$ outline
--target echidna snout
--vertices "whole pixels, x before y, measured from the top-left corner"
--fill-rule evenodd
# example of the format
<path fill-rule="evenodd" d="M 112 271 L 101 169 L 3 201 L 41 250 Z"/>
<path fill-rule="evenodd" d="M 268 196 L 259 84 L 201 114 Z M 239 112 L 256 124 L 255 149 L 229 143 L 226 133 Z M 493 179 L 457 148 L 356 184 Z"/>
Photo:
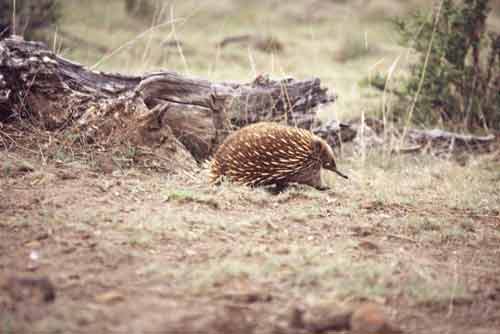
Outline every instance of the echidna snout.
<path fill-rule="evenodd" d="M 327 170 L 329 170 L 339 175 L 344 178 L 348 179 L 348 176 L 347 176 L 338 170 L 336 165 L 335 158 L 333 151 L 326 141 L 319 137 L 315 136 L 313 140 L 313 145 L 321 161 L 321 167 Z"/>
<path fill-rule="evenodd" d="M 291 183 L 300 183 L 310 185 L 319 189 L 326 189 L 321 177 L 321 169 L 325 168 L 345 177 L 336 167 L 333 151 L 325 141 L 307 130 L 268 122 L 261 122 L 244 127 L 228 136 L 218 149 L 211 163 L 211 183 L 217 183 L 221 177 L 225 177 L 231 181 L 249 186 L 274 185 L 281 187 Z"/>

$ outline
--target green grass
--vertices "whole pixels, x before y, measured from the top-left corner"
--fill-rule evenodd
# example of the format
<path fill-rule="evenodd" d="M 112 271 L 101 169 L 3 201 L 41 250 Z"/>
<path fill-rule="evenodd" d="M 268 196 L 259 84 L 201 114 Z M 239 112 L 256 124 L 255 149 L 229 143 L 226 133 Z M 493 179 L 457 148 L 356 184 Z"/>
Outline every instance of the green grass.
<path fill-rule="evenodd" d="M 0 319 L 2 331 L 2 333 L 9 334 L 13 334 L 14 332 L 12 322 L 12 320 L 7 312 L 4 313 L 3 311 L 0 315 Z"/>

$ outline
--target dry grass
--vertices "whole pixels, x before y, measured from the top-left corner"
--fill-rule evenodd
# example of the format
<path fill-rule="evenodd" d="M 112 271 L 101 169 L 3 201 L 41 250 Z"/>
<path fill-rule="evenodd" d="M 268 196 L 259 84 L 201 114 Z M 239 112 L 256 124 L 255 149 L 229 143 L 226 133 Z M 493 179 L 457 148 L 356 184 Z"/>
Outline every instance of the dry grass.
<path fill-rule="evenodd" d="M 287 3 L 272 1 L 249 3 L 242 1 L 219 1 L 215 2 L 179 1 L 163 3 L 150 22 L 134 19 L 127 15 L 122 0 L 108 1 L 104 4 L 97 1 L 89 1 L 86 6 L 81 6 L 78 1 L 64 1 L 64 15 L 59 29 L 89 41 L 89 45 L 73 44 L 62 36 L 56 39 L 70 48 L 54 46 L 65 56 L 91 66 L 98 64 L 98 69 L 122 72 L 136 73 L 166 69 L 214 80 L 251 81 L 258 73 L 269 73 L 275 77 L 291 76 L 299 78 L 317 76 L 331 89 L 338 92 L 340 99 L 336 104 L 323 109 L 322 117 L 329 118 L 349 119 L 380 109 L 380 95 L 370 88 L 358 84 L 364 79 L 379 73 L 385 74 L 389 71 L 395 71 L 394 76 L 403 74 L 410 60 L 407 51 L 397 44 L 398 37 L 388 20 L 395 15 L 403 15 L 409 11 L 431 9 L 432 1 L 411 1 L 404 3 L 396 0 L 343 2 L 309 1 Z M 264 52 L 246 44 L 233 44 L 221 49 L 216 45 L 225 38 L 245 34 L 275 37 L 284 47 L 283 52 Z M 500 21 L 500 15 L 491 17 L 491 26 L 496 26 Z M 106 52 L 96 48 L 94 44 L 101 46 Z M 397 67 L 391 69 L 397 59 Z M 181 41 L 178 45 L 170 42 Z"/>
<path fill-rule="evenodd" d="M 116 0 L 103 3 L 91 1 L 84 9 L 75 1 L 65 2 L 63 20 L 60 29 L 92 42 L 89 46 L 75 45 L 68 49 L 63 48 L 59 51 L 65 56 L 91 66 L 99 63 L 99 69 L 133 73 L 166 69 L 215 80 L 227 80 L 250 81 L 259 73 L 265 72 L 277 77 L 287 76 L 302 77 L 321 75 L 321 80 L 342 96 L 335 107 L 325 109 L 325 117 L 349 118 L 358 115 L 364 104 L 367 108 L 377 102 L 369 98 L 372 90 L 358 87 L 358 82 L 373 71 L 386 71 L 396 56 L 405 51 L 396 45 L 396 36 L 387 21 L 390 10 L 383 16 L 371 13 L 372 7 L 365 8 L 315 1 L 310 5 L 304 2 L 292 4 L 272 1 L 255 3 L 246 3 L 239 1 L 206 2 L 202 4 L 193 1 L 175 2 L 162 10 L 163 16 L 150 24 L 133 20 L 125 13 L 122 2 Z M 274 36 L 285 46 L 282 53 L 267 53 L 243 44 L 236 44 L 220 49 L 216 44 L 225 38 L 249 33 L 262 36 Z M 90 45 L 96 43 L 108 49 L 104 54 Z M 177 39 L 183 44 L 167 47 L 163 44 Z M 315 17 L 317 13 L 327 14 L 321 18 Z M 366 17 L 370 15 L 373 19 L 367 22 Z M 105 12 L 114 14 L 104 16 Z"/>
<path fill-rule="evenodd" d="M 55 327 L 65 331 L 71 328 L 100 329 L 109 322 L 96 312 L 94 297 L 110 290 L 123 296 L 123 305 L 135 305 L 127 310 L 109 305 L 107 316 L 115 321 L 124 314 L 132 314 L 146 324 L 150 316 L 163 313 L 170 308 L 167 300 L 186 301 L 205 297 L 214 302 L 221 300 L 244 304 L 248 298 L 259 300 L 255 307 L 273 315 L 289 303 L 310 304 L 330 303 L 347 304 L 366 299 L 385 304 L 399 319 L 415 311 L 429 315 L 426 307 L 460 300 L 473 301 L 478 292 L 489 288 L 479 283 L 498 275 L 497 245 L 499 241 L 500 179 L 497 168 L 491 168 L 492 157 L 484 157 L 465 167 L 435 158 L 395 156 L 389 159 L 371 157 L 363 164 L 354 159 L 341 162 L 343 169 L 349 171 L 352 180 L 330 179 L 333 191 L 321 192 L 308 187 L 293 187 L 278 195 L 228 184 L 215 188 L 208 186 L 203 178 L 169 177 L 145 174 L 131 170 L 97 177 L 88 169 L 46 166 L 26 171 L 21 176 L 2 178 L 2 189 L 9 189 L 9 197 L 1 199 L 7 211 L 0 223 L 2 252 L 22 244 L 26 246 L 9 257 L 0 257 L 0 266 L 14 270 L 23 270 L 25 252 L 36 251 L 42 256 L 37 260 L 38 272 L 49 274 L 63 290 L 49 317 L 31 327 L 43 330 Z M 72 301 L 65 298 L 66 294 L 81 291 L 81 285 L 71 285 L 75 275 L 88 282 L 87 293 Z M 80 303 L 93 321 L 78 325 L 78 320 L 69 314 Z M 442 319 L 433 319 L 435 327 L 443 322 L 452 327 L 460 323 L 461 312 Z M 60 170 L 77 174 L 77 179 L 61 179 Z M 402 323 L 411 332 L 419 332 L 409 323 Z"/>
<path fill-rule="evenodd" d="M 216 187 L 207 186 L 205 174 L 168 176 L 117 168 L 110 175 L 103 175 L 81 157 L 60 151 L 42 165 L 31 158 L 39 152 L 1 153 L 0 184 L 0 255 L 0 272 L 26 273 L 27 266 L 36 265 L 35 273 L 49 275 L 59 288 L 56 303 L 20 318 L 16 312 L 0 312 L 0 332 L 23 328 L 31 332 L 85 332 L 165 330 L 165 315 L 202 309 L 203 303 L 228 305 L 253 311 L 262 319 L 272 318 L 291 305 L 348 304 L 368 299 L 383 304 L 410 334 L 498 328 L 500 319 L 490 313 L 497 307 L 499 269 L 498 246 L 500 239 L 500 163 L 495 155 L 472 157 L 462 166 L 451 160 L 424 155 L 395 155 L 366 147 L 365 151 L 339 157 L 339 168 L 351 176 L 349 182 L 327 172 L 326 179 L 332 190 L 324 192 L 300 185 L 279 194 L 227 184 Z M 126 17 L 121 1 L 88 1 L 84 7 L 78 0 L 65 1 L 62 29 L 108 49 L 106 53 L 81 45 L 58 49 L 64 56 L 109 71 L 138 72 L 167 69 L 218 80 L 251 80 L 256 73 L 268 72 L 275 76 L 317 76 L 340 95 L 339 102 L 323 111 L 325 117 L 353 118 L 390 101 L 358 83 L 365 77 L 379 72 L 404 71 L 407 60 L 385 20 L 387 14 L 406 12 L 401 1 L 371 1 L 366 7 L 359 1 L 348 4 L 338 1 L 313 1 L 309 2 L 175 1 L 164 10 L 165 20 L 146 24 Z M 220 50 L 215 45 L 225 37 L 248 33 L 277 37 L 284 45 L 284 53 L 269 53 L 236 44 Z M 98 297 L 110 291 L 121 295 L 121 301 L 103 304 Z M 180 48 L 164 48 L 161 43 L 175 38 L 183 42 Z M 41 255 L 34 265 L 28 256 L 34 251 Z M 341 62 L 335 58 L 339 50 L 346 53 Z M 429 6 L 415 0 L 409 6 Z"/>

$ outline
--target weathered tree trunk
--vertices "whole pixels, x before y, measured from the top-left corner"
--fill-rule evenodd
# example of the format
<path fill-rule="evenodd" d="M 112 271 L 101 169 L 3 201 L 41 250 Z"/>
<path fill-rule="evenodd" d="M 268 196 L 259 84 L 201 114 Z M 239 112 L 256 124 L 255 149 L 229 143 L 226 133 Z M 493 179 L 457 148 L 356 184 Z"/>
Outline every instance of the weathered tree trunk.
<path fill-rule="evenodd" d="M 321 87 L 319 79 L 300 81 L 289 79 L 274 81 L 260 75 L 252 83 L 242 84 L 225 82 L 215 83 L 205 80 L 185 77 L 169 71 L 134 76 L 93 71 L 56 55 L 43 44 L 12 37 L 0 41 L 0 122 L 6 123 L 24 121 L 48 131 L 70 131 L 80 137 L 78 142 L 103 148 L 109 144 L 129 144 L 146 149 L 165 160 L 179 159 L 178 153 L 184 151 L 181 155 L 187 160 L 189 156 L 199 161 L 207 159 L 217 146 L 234 127 L 265 120 L 286 122 L 300 127 L 311 128 L 315 119 L 315 107 L 335 101 L 335 94 L 327 94 L 327 89 Z"/>

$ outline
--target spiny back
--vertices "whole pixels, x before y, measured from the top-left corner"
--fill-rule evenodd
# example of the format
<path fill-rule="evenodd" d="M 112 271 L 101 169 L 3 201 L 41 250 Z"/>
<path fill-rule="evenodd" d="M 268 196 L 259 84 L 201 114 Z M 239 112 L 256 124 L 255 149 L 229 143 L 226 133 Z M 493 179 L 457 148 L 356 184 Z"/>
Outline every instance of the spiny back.
<path fill-rule="evenodd" d="M 295 175 L 312 170 L 318 170 L 321 166 L 321 162 L 314 150 L 313 141 L 316 136 L 307 130 L 281 125 L 275 123 L 261 122 L 243 128 L 230 135 L 217 150 L 211 165 L 211 181 L 215 182 L 222 176 L 226 176 L 232 181 L 248 185 L 263 185 L 281 182 L 285 183 Z"/>

